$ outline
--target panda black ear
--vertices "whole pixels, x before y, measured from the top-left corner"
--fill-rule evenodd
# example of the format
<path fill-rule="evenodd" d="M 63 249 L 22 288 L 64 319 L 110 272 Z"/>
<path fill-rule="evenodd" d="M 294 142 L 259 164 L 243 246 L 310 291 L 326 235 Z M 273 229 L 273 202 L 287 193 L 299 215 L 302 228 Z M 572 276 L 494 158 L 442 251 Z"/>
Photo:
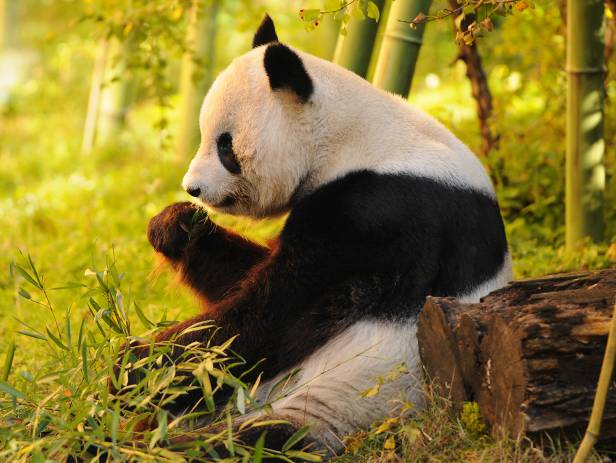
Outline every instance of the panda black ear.
<path fill-rule="evenodd" d="M 264 67 L 269 79 L 270 87 L 274 90 L 288 89 L 295 93 L 303 103 L 308 101 L 313 92 L 313 83 L 304 66 L 302 61 L 298 55 L 285 45 L 277 43 L 268 46 L 264 55 Z"/>
<path fill-rule="evenodd" d="M 269 43 L 278 42 L 278 38 L 276 33 L 274 24 L 272 20 L 268 14 L 265 15 L 259 27 L 254 36 L 252 44 L 252 49 Z"/>

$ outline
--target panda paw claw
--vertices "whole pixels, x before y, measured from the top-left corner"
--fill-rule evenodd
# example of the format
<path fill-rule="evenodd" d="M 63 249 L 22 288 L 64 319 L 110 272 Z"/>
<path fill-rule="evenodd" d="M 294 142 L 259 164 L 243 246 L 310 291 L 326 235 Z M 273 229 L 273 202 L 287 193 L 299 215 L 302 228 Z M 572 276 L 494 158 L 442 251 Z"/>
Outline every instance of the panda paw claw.
<path fill-rule="evenodd" d="M 171 260 L 176 260 L 180 259 L 190 239 L 191 233 L 195 226 L 205 223 L 208 219 L 205 211 L 194 204 L 189 202 L 182 202 L 173 204 L 168 206 L 150 220 L 147 231 L 148 240 L 155 250 Z"/>

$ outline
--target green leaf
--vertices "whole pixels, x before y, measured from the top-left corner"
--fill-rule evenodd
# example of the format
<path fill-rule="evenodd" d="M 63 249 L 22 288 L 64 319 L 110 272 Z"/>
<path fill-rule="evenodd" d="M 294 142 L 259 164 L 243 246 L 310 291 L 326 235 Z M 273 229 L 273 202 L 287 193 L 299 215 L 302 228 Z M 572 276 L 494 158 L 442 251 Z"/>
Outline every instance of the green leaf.
<path fill-rule="evenodd" d="M 4 382 L 0 382 L 0 392 L 3 392 L 16 398 L 21 398 L 25 397 L 25 395 L 8 384 Z"/>
<path fill-rule="evenodd" d="M 166 411 L 165 410 L 161 410 L 158 417 L 158 427 L 159 431 L 160 439 L 163 442 L 167 440 L 168 430 L 168 416 Z"/>
<path fill-rule="evenodd" d="M 82 345 L 83 339 L 83 335 L 84 331 L 83 330 L 85 323 L 86 319 L 84 318 L 82 318 L 78 334 L 77 345 L 77 349 L 80 349 Z"/>
<path fill-rule="evenodd" d="M 12 367 L 14 357 L 15 349 L 15 345 L 14 341 L 11 341 L 8 347 L 2 372 L 1 380 L 5 382 L 7 381 Z"/>
<path fill-rule="evenodd" d="M 301 451 L 295 451 L 291 450 L 286 452 L 286 456 L 288 456 L 292 458 L 297 458 L 301 459 L 305 461 L 314 462 L 320 462 L 322 461 L 322 457 L 318 455 L 313 454 Z"/>
<path fill-rule="evenodd" d="M 29 253 L 27 256 L 30 267 L 34 275 L 40 289 L 41 288 L 42 290 L 42 283 L 39 275 L 34 264 L 30 255 Z"/>
<path fill-rule="evenodd" d="M 18 333 L 24 335 L 38 339 L 42 340 L 47 341 L 47 339 L 44 335 L 34 332 L 23 330 L 19 330 Z"/>
<path fill-rule="evenodd" d="M 58 338 L 47 328 L 46 327 L 46 331 L 50 339 L 59 347 L 64 350 L 69 350 L 67 346 L 62 343 L 59 338 Z"/>
<path fill-rule="evenodd" d="M 88 367 L 87 348 L 87 343 L 84 341 L 81 345 L 81 349 L 82 367 L 83 375 L 86 382 L 89 382 L 89 371 Z"/>
<path fill-rule="evenodd" d="M 378 7 L 373 1 L 369 1 L 368 3 L 367 10 L 367 15 L 368 17 L 373 19 L 377 22 L 379 21 L 380 17 L 380 12 Z"/>
<path fill-rule="evenodd" d="M 26 299 L 31 300 L 32 298 L 29 292 L 22 288 L 20 288 L 18 294 L 22 297 Z"/>
<path fill-rule="evenodd" d="M 14 267 L 22 277 L 34 286 L 39 289 L 41 289 L 41 287 L 37 281 L 23 268 L 15 263 Z"/>
<path fill-rule="evenodd" d="M 100 272 L 96 272 L 96 277 L 100 287 L 101 287 L 104 292 L 109 292 L 109 289 L 107 285 L 104 281 L 103 278 L 103 274 Z"/>
<path fill-rule="evenodd" d="M 154 327 L 155 325 L 154 323 L 147 318 L 141 309 L 135 301 L 134 303 L 135 311 L 139 319 L 146 329 L 150 329 Z"/>
<path fill-rule="evenodd" d="M 356 7 L 352 9 L 352 17 L 357 20 L 362 20 L 366 17 L 365 16 L 360 7 L 356 6 Z"/>
<path fill-rule="evenodd" d="M 113 443 L 117 443 L 117 432 L 119 427 L 120 419 L 120 405 L 119 401 L 116 401 L 115 406 L 112 413 L 110 427 L 111 435 Z"/>
<path fill-rule="evenodd" d="M 320 9 L 303 9 L 301 10 L 300 11 L 300 17 L 302 20 L 307 22 L 316 20 L 320 18 L 321 13 Z"/>
<path fill-rule="evenodd" d="M 305 425 L 293 434 L 285 443 L 281 449 L 284 453 L 285 452 L 290 449 L 303 439 L 307 435 L 309 431 L 309 426 Z"/>
<path fill-rule="evenodd" d="M 254 448 L 254 452 L 252 456 L 252 463 L 260 463 L 262 462 L 263 452 L 264 445 L 266 432 L 262 432 L 264 433 L 261 433 L 255 444 Z"/>

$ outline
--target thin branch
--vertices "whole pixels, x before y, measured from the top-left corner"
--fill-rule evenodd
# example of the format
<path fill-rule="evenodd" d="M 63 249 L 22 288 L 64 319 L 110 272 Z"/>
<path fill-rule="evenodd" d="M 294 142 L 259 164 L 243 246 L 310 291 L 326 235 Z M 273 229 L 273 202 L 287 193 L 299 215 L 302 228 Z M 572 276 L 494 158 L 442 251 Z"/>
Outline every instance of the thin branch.
<path fill-rule="evenodd" d="M 487 78 L 483 69 L 481 58 L 476 43 L 468 44 L 463 41 L 458 42 L 459 53 L 456 59 L 464 62 L 466 66 L 466 75 L 471 84 L 472 94 L 477 104 L 477 110 L 482 140 L 482 145 L 481 152 L 486 157 L 492 149 L 498 149 L 498 142 L 499 136 L 493 133 L 489 123 L 491 118 L 493 109 L 492 98 L 488 83 Z M 449 0 L 452 7 L 456 5 L 456 0 Z"/>
<path fill-rule="evenodd" d="M 421 13 L 415 18 L 411 20 L 406 20 L 400 19 L 397 21 L 407 23 L 412 27 L 424 22 L 428 22 L 445 19 L 446 18 L 453 15 L 455 17 L 462 13 L 466 5 L 457 6 L 457 2 L 451 4 L 452 9 L 446 8 L 438 11 L 436 15 L 425 15 Z M 492 10 L 486 16 L 490 17 L 504 5 L 517 3 L 523 0 L 500 0 Z M 479 0 L 474 6 L 475 10 L 484 3 L 484 0 Z"/>

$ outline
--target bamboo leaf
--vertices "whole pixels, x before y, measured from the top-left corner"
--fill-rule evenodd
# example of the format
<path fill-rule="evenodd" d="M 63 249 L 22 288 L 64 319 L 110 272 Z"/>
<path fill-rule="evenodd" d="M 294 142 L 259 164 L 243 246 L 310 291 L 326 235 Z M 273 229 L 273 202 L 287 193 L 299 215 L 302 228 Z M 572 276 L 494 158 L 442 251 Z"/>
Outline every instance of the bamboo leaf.
<path fill-rule="evenodd" d="M 160 430 L 159 434 L 160 436 L 160 440 L 163 442 L 167 440 L 168 430 L 168 416 L 166 411 L 165 410 L 161 410 L 159 414 L 158 421 L 158 429 Z"/>
<path fill-rule="evenodd" d="M 23 330 L 19 330 L 18 333 L 23 335 L 31 337 L 42 340 L 47 341 L 47 339 L 44 335 L 34 332 Z"/>
<path fill-rule="evenodd" d="M 25 397 L 25 395 L 8 384 L 4 382 L 0 382 L 0 392 L 3 392 L 16 398 L 21 398 Z"/>
<path fill-rule="evenodd" d="M 27 257 L 30 267 L 33 273 L 38 284 L 38 287 L 42 289 L 43 285 L 39 274 L 34 264 L 30 255 L 28 253 Z"/>
<path fill-rule="evenodd" d="M 11 370 L 14 357 L 15 349 L 15 345 L 14 341 L 11 341 L 8 347 L 3 368 L 2 373 L 1 379 L 3 382 L 7 381 Z"/>
<path fill-rule="evenodd" d="M 375 20 L 375 22 L 378 22 L 380 18 L 380 12 L 378 7 L 373 1 L 369 1 L 367 7 L 367 16 Z"/>
<path fill-rule="evenodd" d="M 39 289 L 41 289 L 41 287 L 37 281 L 22 267 L 15 263 L 14 267 L 17 271 L 23 278 L 34 286 Z"/>
<path fill-rule="evenodd" d="M 83 335 L 84 331 L 83 330 L 85 323 L 86 319 L 84 318 L 83 317 L 80 324 L 79 333 L 78 331 L 77 349 L 80 349 L 82 345 L 83 339 Z"/>
<path fill-rule="evenodd" d="M 286 455 L 292 458 L 297 458 L 310 462 L 320 462 L 322 461 L 322 457 L 318 455 L 309 453 L 307 452 L 299 451 L 295 451 L 291 450 L 286 452 Z"/>
<path fill-rule="evenodd" d="M 64 350 L 69 350 L 67 346 L 62 343 L 59 338 L 58 338 L 47 328 L 46 327 L 46 331 L 50 339 L 59 347 Z"/>
<path fill-rule="evenodd" d="M 266 432 L 263 432 L 256 441 L 252 458 L 252 462 L 255 463 L 262 463 L 263 451 L 265 440 Z"/>
<path fill-rule="evenodd" d="M 25 288 L 20 288 L 18 294 L 22 297 L 26 299 L 31 300 L 32 298 L 29 292 L 24 289 Z"/>
<path fill-rule="evenodd" d="M 88 383 L 89 381 L 89 371 L 88 367 L 87 348 L 87 344 L 88 343 L 84 342 L 81 345 L 81 351 L 82 369 L 84 378 Z"/>
<path fill-rule="evenodd" d="M 309 432 L 309 426 L 305 425 L 295 432 L 285 443 L 282 447 L 281 450 L 284 452 L 288 451 L 304 438 Z"/>
<path fill-rule="evenodd" d="M 300 19 L 307 22 L 316 20 L 320 17 L 321 13 L 320 9 L 304 9 L 300 10 Z"/>
<path fill-rule="evenodd" d="M 135 311 L 139 319 L 146 329 L 152 329 L 155 325 L 154 323 L 147 318 L 137 303 L 136 302 L 134 303 Z"/>

